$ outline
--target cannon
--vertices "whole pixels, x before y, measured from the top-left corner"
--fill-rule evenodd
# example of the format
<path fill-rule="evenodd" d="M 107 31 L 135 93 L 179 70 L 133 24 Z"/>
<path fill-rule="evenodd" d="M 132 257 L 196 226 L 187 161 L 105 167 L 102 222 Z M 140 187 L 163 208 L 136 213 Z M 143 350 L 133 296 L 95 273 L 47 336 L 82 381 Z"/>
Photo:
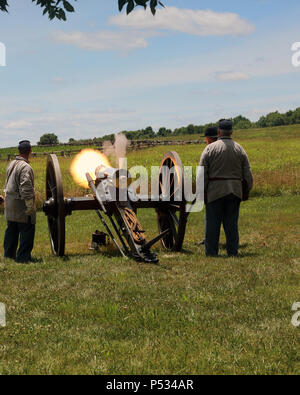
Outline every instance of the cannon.
<path fill-rule="evenodd" d="M 68 198 L 64 197 L 62 178 L 59 162 L 56 155 L 50 154 L 47 159 L 46 176 L 46 200 L 42 209 L 47 217 L 52 253 L 60 258 L 65 255 L 66 225 L 66 217 L 71 215 L 75 211 L 95 210 L 106 232 L 119 251 L 121 255 L 143 262 L 154 263 L 158 262 L 157 255 L 151 251 L 151 246 L 160 241 L 163 248 L 167 250 L 182 251 L 187 222 L 186 203 L 183 192 L 180 199 L 174 199 L 178 188 L 183 190 L 184 178 L 182 163 L 178 154 L 173 151 L 169 151 L 164 156 L 161 162 L 158 178 L 158 196 L 141 196 L 134 192 L 126 180 L 130 179 L 130 175 L 127 170 L 117 169 L 101 164 L 95 171 L 96 179 L 92 178 L 91 174 L 87 173 L 86 178 L 92 195 L 82 197 L 74 197 Z M 156 211 L 158 230 L 158 235 L 151 240 L 146 240 L 145 233 L 137 217 L 138 209 L 152 208 Z M 124 198 L 119 199 L 122 193 Z M 167 170 L 168 176 L 164 175 Z"/>

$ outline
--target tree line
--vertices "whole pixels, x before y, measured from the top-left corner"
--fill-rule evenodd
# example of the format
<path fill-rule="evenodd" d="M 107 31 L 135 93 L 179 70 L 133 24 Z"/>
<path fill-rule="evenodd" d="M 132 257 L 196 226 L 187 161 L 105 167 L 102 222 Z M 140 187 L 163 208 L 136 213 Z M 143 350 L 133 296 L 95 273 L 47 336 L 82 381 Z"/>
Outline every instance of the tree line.
<path fill-rule="evenodd" d="M 300 124 L 300 106 L 297 109 L 289 111 L 285 113 L 280 113 L 276 111 L 260 117 L 258 121 L 252 122 L 247 118 L 241 115 L 231 118 L 235 130 L 272 127 L 296 124 Z M 213 123 L 209 123 L 202 125 L 195 125 L 191 124 L 183 127 L 177 128 L 173 130 L 162 126 L 156 133 L 151 126 L 146 127 L 146 128 L 133 131 L 121 131 L 126 136 L 128 140 L 145 140 L 153 138 L 162 137 L 188 135 L 204 135 L 206 128 L 213 126 L 218 126 L 218 121 Z M 89 144 L 96 144 L 101 143 L 104 141 L 109 141 L 113 142 L 116 134 L 108 134 L 102 137 L 95 137 L 91 139 L 82 139 L 76 140 L 72 138 L 69 139 L 69 143 L 74 145 Z M 43 135 L 37 145 L 55 145 L 59 144 L 58 137 L 52 133 L 48 133 Z"/>

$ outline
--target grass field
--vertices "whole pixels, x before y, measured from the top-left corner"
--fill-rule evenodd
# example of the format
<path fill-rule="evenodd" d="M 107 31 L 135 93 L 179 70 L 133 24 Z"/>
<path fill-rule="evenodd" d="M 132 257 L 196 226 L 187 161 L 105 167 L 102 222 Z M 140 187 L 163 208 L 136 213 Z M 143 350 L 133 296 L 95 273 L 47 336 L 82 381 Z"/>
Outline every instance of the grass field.
<path fill-rule="evenodd" d="M 247 151 L 255 177 L 255 185 L 251 194 L 253 197 L 258 196 L 280 196 L 286 194 L 294 194 L 299 192 L 300 188 L 299 182 L 300 166 L 300 125 L 295 125 L 288 127 L 273 128 L 257 130 L 255 129 L 239 131 L 235 133 L 236 140 L 242 144 Z M 160 165 L 163 155 L 169 150 L 174 150 L 178 152 L 184 165 L 189 166 L 196 166 L 199 162 L 200 156 L 205 146 L 204 144 L 197 145 L 169 146 L 160 146 L 149 149 L 137 151 L 132 151 L 128 153 L 128 169 L 135 165 L 143 165 L 149 170 L 152 165 Z M 59 158 L 59 160 L 64 179 L 64 192 L 67 197 L 74 196 L 83 196 L 87 192 L 78 186 L 73 180 L 69 171 L 72 160 L 72 158 L 69 157 L 65 158 Z M 44 200 L 45 182 L 45 173 L 46 157 L 32 159 L 31 163 L 35 171 L 36 179 L 37 203 L 40 208 Z M 0 179 L 4 185 L 7 161 L 0 161 Z M 112 165 L 115 165 L 113 158 Z"/>
<path fill-rule="evenodd" d="M 74 213 L 67 221 L 67 258 L 61 259 L 51 257 L 45 216 L 38 213 L 37 235 L 34 254 L 41 262 L 28 265 L 19 265 L 10 261 L 0 262 L 0 301 L 7 306 L 7 327 L 0 329 L 0 373 L 5 374 L 192 374 L 300 374 L 300 329 L 291 324 L 293 302 L 300 302 L 300 254 L 299 130 L 284 129 L 275 134 L 270 130 L 237 133 L 237 139 L 248 152 L 257 183 L 249 201 L 242 204 L 240 223 L 241 254 L 240 258 L 226 258 L 223 234 L 221 240 L 222 246 L 220 258 L 206 258 L 202 247 L 197 244 L 203 237 L 203 212 L 190 215 L 183 253 L 166 252 L 155 246 L 160 258 L 159 265 L 148 265 L 121 258 L 112 248 L 97 254 L 89 251 L 87 247 L 92 231 L 101 227 L 94 212 Z M 168 147 L 158 147 L 153 150 L 140 151 L 129 154 L 129 164 L 158 164 Z M 182 147 L 169 147 L 177 150 L 185 165 L 198 163 L 202 146 L 191 145 Z M 154 210 L 143 210 L 138 213 L 149 238 L 156 234 L 156 219 Z M 82 190 L 75 186 L 68 174 L 70 159 L 61 160 L 66 194 L 83 194 Z M 42 202 L 43 194 L 45 160 L 36 159 L 32 162 L 36 172 L 37 189 Z M 5 224 L 2 216 L 0 222 L 0 239 L 3 239 Z M 0 163 L 0 179 L 4 178 L 5 164 Z"/>

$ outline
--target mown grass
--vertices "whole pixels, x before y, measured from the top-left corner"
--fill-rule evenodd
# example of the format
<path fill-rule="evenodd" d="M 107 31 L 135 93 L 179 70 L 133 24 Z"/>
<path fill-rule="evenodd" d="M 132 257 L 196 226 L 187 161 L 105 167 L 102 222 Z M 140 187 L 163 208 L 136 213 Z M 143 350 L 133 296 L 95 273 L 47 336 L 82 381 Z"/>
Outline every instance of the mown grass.
<path fill-rule="evenodd" d="M 1 287 L 0 300 L 7 305 L 7 327 L 1 329 L 0 362 L 0 373 L 5 374 L 95 374 L 285 374 L 300 374 L 300 331 L 291 324 L 293 302 L 300 300 L 299 280 L 300 276 L 299 243 L 297 236 L 299 232 L 299 216 L 294 213 L 300 202 L 299 195 L 273 198 L 257 198 L 243 204 L 240 223 L 241 241 L 241 258 L 227 258 L 222 248 L 220 258 L 212 259 L 206 258 L 202 247 L 196 245 L 203 235 L 203 212 L 190 217 L 184 253 L 165 252 L 156 247 L 161 260 L 158 265 L 139 264 L 119 257 L 113 249 L 99 254 L 90 253 L 87 248 L 91 233 L 100 226 L 94 213 L 76 213 L 68 219 L 67 242 L 68 257 L 61 260 L 52 257 L 48 245 L 45 219 L 41 213 L 38 220 L 35 256 L 41 258 L 42 262 L 23 266 L 7 261 L 0 264 Z M 149 237 L 155 233 L 155 213 L 151 210 L 142 210 L 140 216 Z M 1 239 L 5 225 L 1 219 Z"/>
<path fill-rule="evenodd" d="M 174 253 L 162 250 L 158 244 L 154 249 L 161 259 L 158 265 L 139 264 L 131 260 L 122 259 L 112 247 L 95 254 L 87 249 L 92 232 L 102 228 L 94 212 L 75 213 L 67 219 L 67 255 L 63 260 L 51 256 L 45 215 L 39 212 L 34 254 L 41 262 L 27 265 L 19 265 L 11 261 L 0 262 L 0 301 L 7 306 L 7 328 L 0 328 L 0 374 L 257 374 L 300 374 L 300 330 L 291 324 L 293 302 L 300 302 L 299 185 L 299 138 L 297 134 L 283 140 L 267 135 L 244 138 L 237 137 L 249 154 L 257 184 L 250 200 L 242 204 L 240 222 L 240 258 L 227 258 L 224 247 L 224 235 L 221 236 L 220 258 L 205 258 L 204 249 L 197 244 L 203 237 L 203 212 L 190 215 L 183 253 Z M 135 164 L 158 165 L 167 147 L 159 147 L 129 154 L 129 166 Z M 203 146 L 190 145 L 183 147 L 169 147 L 178 151 L 184 164 L 197 164 Z M 140 210 L 138 214 L 148 239 L 157 234 L 155 210 Z M 71 159 L 61 159 L 66 194 L 83 194 L 82 190 L 74 185 L 68 171 Z M 45 160 L 34 159 L 38 191 L 43 198 Z M 2 215 L 0 221 L 0 239 L 3 240 L 5 225 Z M 3 180 L 5 166 L 0 165 L 0 176 Z M 282 173 L 282 181 L 276 180 Z"/>

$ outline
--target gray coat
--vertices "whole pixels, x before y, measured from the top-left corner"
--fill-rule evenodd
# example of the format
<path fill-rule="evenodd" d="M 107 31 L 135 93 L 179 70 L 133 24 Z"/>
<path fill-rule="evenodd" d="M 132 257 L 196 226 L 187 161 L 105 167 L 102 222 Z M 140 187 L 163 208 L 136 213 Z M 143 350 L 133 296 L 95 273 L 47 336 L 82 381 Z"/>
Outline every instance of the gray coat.
<path fill-rule="evenodd" d="M 5 217 L 7 221 L 22 223 L 28 223 L 28 216 L 25 215 L 26 209 L 25 200 L 35 199 L 34 182 L 34 172 L 28 161 L 18 155 L 15 160 L 10 163 L 7 169 L 6 177 L 7 177 L 5 188 Z M 36 224 L 36 213 L 35 211 L 31 217 L 31 223 Z"/>
<path fill-rule="evenodd" d="M 231 139 L 231 137 L 221 137 L 215 142 L 207 146 L 203 152 L 200 161 L 200 166 L 204 166 L 205 188 L 207 195 L 207 204 L 225 196 L 232 194 L 242 199 L 242 185 L 241 180 L 244 179 L 248 182 L 249 191 L 253 186 L 253 177 L 248 157 L 243 147 Z M 215 178 L 233 178 L 238 180 L 209 180 Z"/>

